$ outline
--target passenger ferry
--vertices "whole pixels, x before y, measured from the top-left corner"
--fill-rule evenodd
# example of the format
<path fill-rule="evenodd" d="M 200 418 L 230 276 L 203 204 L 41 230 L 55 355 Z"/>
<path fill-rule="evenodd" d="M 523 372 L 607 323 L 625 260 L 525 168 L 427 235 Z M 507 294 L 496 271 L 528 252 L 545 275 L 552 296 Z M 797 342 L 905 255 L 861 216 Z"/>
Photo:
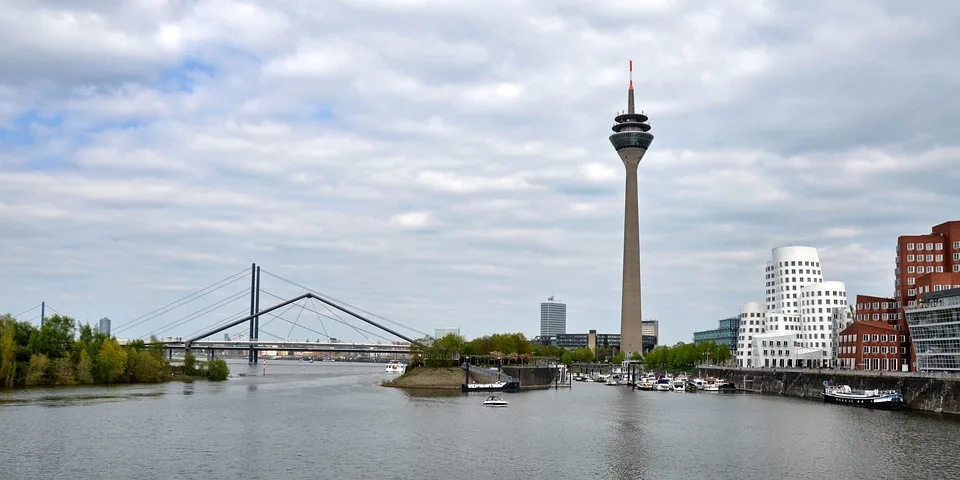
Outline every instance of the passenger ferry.
<path fill-rule="evenodd" d="M 881 390 L 877 389 L 869 390 L 855 390 L 848 385 L 830 386 L 828 381 L 824 381 L 824 390 L 822 393 L 825 403 L 832 403 L 849 405 L 880 409 L 899 410 L 904 407 L 903 395 L 899 391 L 893 390 Z"/>
<path fill-rule="evenodd" d="M 386 365 L 385 372 L 388 373 L 392 373 L 401 374 L 405 372 L 406 365 L 395 361 L 391 361 Z"/>

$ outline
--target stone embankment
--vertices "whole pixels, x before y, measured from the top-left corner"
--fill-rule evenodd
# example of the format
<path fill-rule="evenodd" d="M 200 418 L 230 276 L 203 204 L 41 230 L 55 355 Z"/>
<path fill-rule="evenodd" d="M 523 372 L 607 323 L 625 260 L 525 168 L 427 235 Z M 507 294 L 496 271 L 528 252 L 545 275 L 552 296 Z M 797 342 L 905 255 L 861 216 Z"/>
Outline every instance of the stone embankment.
<path fill-rule="evenodd" d="M 383 382 L 382 385 L 390 387 L 416 389 L 453 389 L 460 390 L 465 378 L 465 373 L 463 369 L 456 367 L 440 367 L 436 368 L 426 367 L 417 367 L 402 375 L 394 379 Z M 471 380 L 482 381 L 474 377 L 471 373 Z"/>
<path fill-rule="evenodd" d="M 559 375 L 558 367 L 540 366 L 503 366 L 501 369 L 503 373 L 512 377 L 520 382 L 521 389 L 544 389 L 553 386 Z"/>
<path fill-rule="evenodd" d="M 939 413 L 960 414 L 960 379 L 923 376 L 916 374 L 905 375 L 896 372 L 886 375 L 881 375 L 876 372 L 863 373 L 843 372 L 827 370 L 741 369 L 719 368 L 701 368 L 699 373 L 701 377 L 714 376 L 733 383 L 737 388 L 764 394 L 780 395 L 821 400 L 824 380 L 836 385 L 845 384 L 857 389 L 889 389 L 898 390 L 903 394 L 906 408 Z"/>

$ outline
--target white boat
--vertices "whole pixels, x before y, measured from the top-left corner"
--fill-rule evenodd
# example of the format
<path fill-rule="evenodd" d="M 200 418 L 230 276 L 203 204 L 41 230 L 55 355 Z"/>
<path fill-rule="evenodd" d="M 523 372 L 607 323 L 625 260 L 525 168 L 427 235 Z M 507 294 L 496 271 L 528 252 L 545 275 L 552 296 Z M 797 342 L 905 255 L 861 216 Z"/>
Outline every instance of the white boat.
<path fill-rule="evenodd" d="M 685 380 L 681 379 L 679 377 L 674 379 L 672 385 L 673 391 L 678 392 L 683 392 L 685 389 Z"/>
<path fill-rule="evenodd" d="M 506 407 L 508 404 L 508 402 L 504 400 L 499 396 L 495 395 L 490 395 L 482 404 L 483 406 L 498 407 Z"/>
<path fill-rule="evenodd" d="M 654 390 L 659 391 L 670 391 L 672 387 L 670 379 L 664 377 L 660 377 L 662 378 L 657 379 L 654 385 Z"/>
<path fill-rule="evenodd" d="M 895 390 L 881 390 L 877 389 L 869 390 L 854 390 L 848 385 L 830 386 L 828 382 L 824 380 L 824 392 L 822 392 L 825 403 L 834 403 L 882 409 L 899 410 L 903 408 L 904 404 L 902 394 Z"/>
<path fill-rule="evenodd" d="M 396 361 L 391 361 L 386 365 L 385 372 L 388 373 L 394 373 L 401 374 L 405 372 L 406 365 Z"/>

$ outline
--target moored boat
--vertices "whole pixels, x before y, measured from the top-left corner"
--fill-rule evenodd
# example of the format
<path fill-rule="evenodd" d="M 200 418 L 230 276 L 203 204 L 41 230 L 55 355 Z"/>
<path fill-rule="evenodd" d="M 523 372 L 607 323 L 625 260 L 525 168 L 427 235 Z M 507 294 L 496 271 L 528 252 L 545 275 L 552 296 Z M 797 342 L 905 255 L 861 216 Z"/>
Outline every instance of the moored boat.
<path fill-rule="evenodd" d="M 824 402 L 880 409 L 898 410 L 902 409 L 904 405 L 903 396 L 899 391 L 893 390 L 881 390 L 877 389 L 867 390 L 860 390 L 854 389 L 847 385 L 830 386 L 825 380 L 823 394 Z"/>

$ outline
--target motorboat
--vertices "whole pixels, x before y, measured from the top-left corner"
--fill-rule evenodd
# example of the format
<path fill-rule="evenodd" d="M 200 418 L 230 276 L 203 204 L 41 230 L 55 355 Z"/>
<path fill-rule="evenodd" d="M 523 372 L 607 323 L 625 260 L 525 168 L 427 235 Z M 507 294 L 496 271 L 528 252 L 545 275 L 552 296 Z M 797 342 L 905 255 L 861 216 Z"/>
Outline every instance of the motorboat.
<path fill-rule="evenodd" d="M 665 377 L 659 377 L 654 385 L 654 391 L 670 391 L 672 388 L 671 380 Z"/>
<path fill-rule="evenodd" d="M 506 407 L 508 404 L 508 402 L 504 400 L 499 396 L 495 395 L 492 395 L 487 397 L 487 398 L 482 404 L 483 406 L 496 407 Z"/>
<path fill-rule="evenodd" d="M 385 371 L 387 373 L 392 373 L 401 374 L 405 372 L 406 365 L 403 364 L 397 361 L 392 361 L 386 364 Z"/>
<path fill-rule="evenodd" d="M 833 403 L 881 409 L 896 410 L 902 409 L 904 405 L 903 396 L 899 391 L 893 390 L 881 390 L 877 389 L 867 390 L 859 390 L 853 389 L 848 385 L 831 386 L 826 380 L 824 383 L 824 390 L 822 393 L 825 403 Z"/>

